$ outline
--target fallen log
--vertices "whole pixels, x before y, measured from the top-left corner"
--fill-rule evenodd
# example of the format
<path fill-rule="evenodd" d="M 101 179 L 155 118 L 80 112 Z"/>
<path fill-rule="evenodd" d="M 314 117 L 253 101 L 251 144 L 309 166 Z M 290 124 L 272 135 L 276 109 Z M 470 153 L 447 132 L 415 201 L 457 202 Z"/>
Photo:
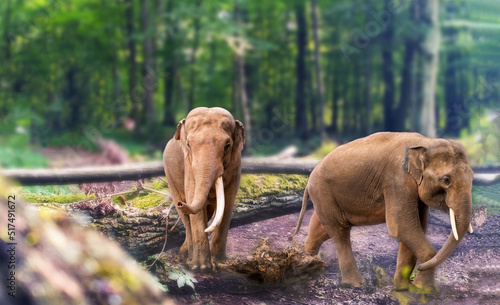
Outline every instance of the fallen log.
<path fill-rule="evenodd" d="M 1 174 L 10 179 L 18 181 L 21 185 L 50 185 L 77 184 L 94 182 L 133 181 L 146 178 L 158 177 L 165 175 L 162 161 L 153 161 L 115 166 L 86 167 L 76 168 L 54 169 L 10 169 L 1 171 Z M 292 174 L 309 175 L 312 171 L 319 161 L 315 160 L 287 158 L 283 159 L 271 158 L 243 158 L 242 163 L 242 173 L 247 174 Z M 486 185 L 495 184 L 500 182 L 500 167 L 494 167 L 480 168 L 474 168 L 474 185 Z"/>
<path fill-rule="evenodd" d="M 73 206 L 65 210 L 74 217 L 83 219 L 86 224 L 110 237 L 118 242 L 124 250 L 137 260 L 142 260 L 161 251 L 165 239 L 166 227 L 166 222 L 161 211 L 157 209 L 148 211 L 135 208 L 123 208 L 116 207 L 107 214 L 95 216 L 90 210 L 77 210 Z M 255 204 L 238 204 L 235 208 L 231 222 L 231 228 L 251 223 L 281 216 L 301 211 L 302 194 L 289 194 L 277 197 L 267 197 Z M 168 235 L 166 250 L 180 246 L 183 242 L 185 237 L 185 230 L 181 222 L 171 231 L 172 226 L 176 223 L 178 217 L 176 213 L 172 213 L 169 218 Z M 85 216 L 81 217 L 82 212 Z"/>

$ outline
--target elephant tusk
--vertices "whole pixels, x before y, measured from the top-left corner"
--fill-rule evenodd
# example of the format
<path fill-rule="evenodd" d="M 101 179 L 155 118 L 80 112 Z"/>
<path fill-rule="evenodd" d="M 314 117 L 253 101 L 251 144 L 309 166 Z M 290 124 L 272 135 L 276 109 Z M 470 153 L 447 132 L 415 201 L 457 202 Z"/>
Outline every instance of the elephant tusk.
<path fill-rule="evenodd" d="M 473 233 L 473 229 L 471 224 L 469 224 L 469 228 L 468 229 L 471 234 Z"/>
<path fill-rule="evenodd" d="M 225 207 L 225 203 L 224 190 L 223 179 L 221 175 L 215 182 L 216 196 L 217 203 L 216 208 L 216 212 L 213 220 L 211 224 L 205 231 L 207 233 L 213 232 L 217 227 L 221 224 Z"/>
<path fill-rule="evenodd" d="M 456 240 L 458 241 L 459 239 L 456 226 L 455 215 L 454 211 L 450 208 L 450 218 L 452 229 L 453 234 Z"/>

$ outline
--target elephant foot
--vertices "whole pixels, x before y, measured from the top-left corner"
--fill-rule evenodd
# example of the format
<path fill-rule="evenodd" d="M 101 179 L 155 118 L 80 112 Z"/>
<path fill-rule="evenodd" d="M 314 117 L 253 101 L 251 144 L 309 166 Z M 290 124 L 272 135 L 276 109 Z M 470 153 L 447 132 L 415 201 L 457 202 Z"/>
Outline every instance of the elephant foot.
<path fill-rule="evenodd" d="M 216 270 L 220 268 L 224 265 L 227 259 L 226 259 L 225 255 L 221 256 L 217 255 L 213 255 L 215 256 L 212 256 L 212 261 L 213 269 Z"/>
<path fill-rule="evenodd" d="M 409 290 L 415 290 L 419 292 L 420 293 L 432 293 L 438 290 L 435 284 L 434 277 L 435 269 L 430 269 L 432 270 L 420 271 L 419 271 L 411 283 L 413 287 L 414 288 Z"/>
<path fill-rule="evenodd" d="M 213 266 L 212 262 L 211 261 L 209 253 L 208 255 L 194 255 L 191 259 L 188 264 L 189 268 L 193 270 L 205 271 L 212 270 Z"/>
<path fill-rule="evenodd" d="M 348 279 L 342 278 L 342 280 L 340 286 L 342 288 L 359 288 L 364 286 L 365 284 L 365 280 L 361 277 L 354 277 L 356 278 Z"/>
<path fill-rule="evenodd" d="M 393 283 L 393 287 L 395 291 L 406 291 L 410 289 L 410 283 L 409 279 L 394 279 Z"/>

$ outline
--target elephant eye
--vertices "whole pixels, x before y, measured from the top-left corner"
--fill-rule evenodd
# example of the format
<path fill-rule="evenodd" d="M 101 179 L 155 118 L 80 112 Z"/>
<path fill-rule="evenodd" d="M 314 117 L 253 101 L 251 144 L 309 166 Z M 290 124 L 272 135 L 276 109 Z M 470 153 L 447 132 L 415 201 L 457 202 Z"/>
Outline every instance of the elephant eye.
<path fill-rule="evenodd" d="M 450 185 L 451 183 L 451 178 L 448 176 L 443 176 L 442 178 L 441 176 L 441 181 L 446 185 Z"/>
<path fill-rule="evenodd" d="M 186 142 L 186 146 L 190 149 L 191 149 L 189 142 Z"/>
<path fill-rule="evenodd" d="M 227 153 L 230 147 L 230 142 L 227 142 L 224 148 L 224 151 Z"/>

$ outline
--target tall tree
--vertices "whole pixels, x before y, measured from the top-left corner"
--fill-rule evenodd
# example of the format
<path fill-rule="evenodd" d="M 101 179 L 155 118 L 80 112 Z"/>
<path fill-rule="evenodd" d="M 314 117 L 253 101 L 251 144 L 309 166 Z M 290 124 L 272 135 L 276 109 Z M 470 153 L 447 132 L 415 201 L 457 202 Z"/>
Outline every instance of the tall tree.
<path fill-rule="evenodd" d="M 389 22 L 385 30 L 382 35 L 383 44 L 381 48 L 382 56 L 382 76 L 384 83 L 383 111 L 384 113 L 384 131 L 395 131 L 394 121 L 393 116 L 393 109 L 395 102 L 395 84 L 393 66 L 393 47 L 394 27 L 393 22 Z M 387 3 L 391 2 L 391 0 L 388 0 Z"/>
<path fill-rule="evenodd" d="M 154 34 L 154 26 L 151 26 L 151 20 L 154 21 L 154 16 L 151 16 L 151 13 L 149 5 L 149 1 L 141 1 L 141 26 L 144 37 L 143 44 L 144 60 L 143 64 L 144 104 L 147 133 L 148 135 L 152 131 L 156 123 L 156 116 L 154 104 L 154 93 L 157 86 L 156 82 L 158 77 L 155 67 L 153 38 Z"/>
<path fill-rule="evenodd" d="M 295 10 L 297 25 L 297 46 L 296 69 L 296 88 L 295 111 L 295 134 L 302 139 L 305 140 L 307 133 L 306 108 L 305 102 L 306 80 L 307 75 L 306 68 L 306 59 L 307 37 L 307 27 L 305 11 L 305 6 L 302 0 L 297 0 L 295 4 Z"/>
<path fill-rule="evenodd" d="M 241 39 L 241 35 L 237 35 L 236 48 L 236 60 L 238 75 L 238 89 L 240 93 L 239 98 L 241 102 L 241 106 L 246 135 L 245 140 L 247 148 L 252 146 L 252 129 L 251 114 L 246 87 L 245 60 L 244 56 L 245 54 L 245 47 L 241 40 L 240 42 L 239 38 Z M 234 14 L 235 20 L 238 25 L 241 25 L 241 15 L 240 6 L 237 2 L 234 7 Z"/>
<path fill-rule="evenodd" d="M 457 68 L 459 57 L 458 51 L 456 50 L 455 43 L 458 32 L 456 28 L 447 28 L 444 32 L 451 44 L 448 49 L 449 49 L 446 56 L 445 79 L 445 90 L 446 126 L 445 130 L 447 135 L 455 137 L 459 135 L 461 124 L 460 112 L 462 109 L 461 100 L 458 94 L 458 75 Z"/>
<path fill-rule="evenodd" d="M 193 45 L 192 43 L 191 56 L 189 62 L 190 71 L 189 82 L 188 103 L 187 107 L 189 111 L 194 108 L 194 103 L 196 83 L 196 75 L 197 71 L 196 67 L 197 61 L 197 54 L 199 46 L 200 38 L 201 20 L 201 14 L 200 10 L 202 2 L 202 0 L 196 0 L 195 7 L 195 15 L 193 23 L 194 30 Z"/>
<path fill-rule="evenodd" d="M 424 38 L 421 42 L 419 50 L 421 51 L 422 59 L 423 63 L 422 68 L 422 72 L 420 76 L 422 80 L 422 105 L 419 122 L 419 132 L 429 137 L 436 137 L 436 122 L 435 113 L 436 101 L 435 99 L 438 68 L 439 50 L 440 43 L 439 10 L 439 0 L 420 0 L 421 21 L 425 26 Z"/>
<path fill-rule="evenodd" d="M 134 0 L 124 0 L 125 4 L 125 28 L 126 32 L 128 53 L 129 83 L 129 92 L 131 100 L 132 105 L 130 115 L 136 122 L 136 127 L 140 122 L 140 115 L 141 111 L 140 102 L 137 95 L 138 86 L 137 75 L 136 43 L 134 36 Z M 135 129 L 139 131 L 139 128 Z"/>
<path fill-rule="evenodd" d="M 395 117 L 395 129 L 398 131 L 404 131 L 406 128 L 406 119 L 408 116 L 408 111 L 412 104 L 412 99 L 415 99 L 415 96 L 414 65 L 416 44 L 413 31 L 417 28 L 415 22 L 417 17 L 416 6 L 417 0 L 413 0 L 410 5 L 409 12 L 409 19 L 410 31 L 406 32 L 406 36 L 404 40 L 404 45 L 405 51 L 403 61 L 402 74 L 400 86 L 400 96 Z"/>
<path fill-rule="evenodd" d="M 313 23 L 314 51 L 316 79 L 317 98 L 318 104 L 319 131 L 321 140 L 323 142 L 325 135 L 324 110 L 324 89 L 322 76 L 321 69 L 320 46 L 319 29 L 319 25 L 317 9 L 317 0 L 311 0 L 311 16 Z"/>
<path fill-rule="evenodd" d="M 173 97 L 175 77 L 177 73 L 177 46 L 176 42 L 177 26 L 176 21 L 173 16 L 173 7 L 176 0 L 168 0 L 166 7 L 166 14 L 167 30 L 165 42 L 163 47 L 164 49 L 164 68 L 165 74 L 164 79 L 164 89 L 163 93 L 164 101 L 164 105 L 163 124 L 167 126 L 171 126 L 175 124 L 175 114 L 174 110 Z"/>

